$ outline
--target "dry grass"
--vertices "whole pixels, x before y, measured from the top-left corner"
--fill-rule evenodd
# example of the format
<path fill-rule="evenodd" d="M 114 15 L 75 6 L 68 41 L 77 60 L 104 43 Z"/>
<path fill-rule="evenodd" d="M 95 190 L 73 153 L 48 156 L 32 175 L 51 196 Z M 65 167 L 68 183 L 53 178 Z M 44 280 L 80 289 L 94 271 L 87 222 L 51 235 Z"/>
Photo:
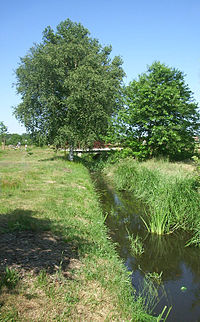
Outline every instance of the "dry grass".
<path fill-rule="evenodd" d="M 186 163 L 182 162 L 169 162 L 162 160 L 151 159 L 143 163 L 145 167 L 152 170 L 156 170 L 156 169 L 163 173 L 163 174 L 176 176 L 179 174 L 183 176 L 185 175 L 192 174 L 194 173 L 195 169 L 194 163 L 190 162 Z"/>

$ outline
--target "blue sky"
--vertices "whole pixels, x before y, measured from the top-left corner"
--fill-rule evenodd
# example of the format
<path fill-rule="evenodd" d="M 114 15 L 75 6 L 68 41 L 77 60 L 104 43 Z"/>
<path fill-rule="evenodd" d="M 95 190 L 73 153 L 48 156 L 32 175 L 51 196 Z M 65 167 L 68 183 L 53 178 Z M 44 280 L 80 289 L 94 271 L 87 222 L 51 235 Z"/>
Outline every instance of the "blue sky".
<path fill-rule="evenodd" d="M 200 104 L 200 4 L 199 0 L 100 0 L 24 0 L 8 0 L 0 2 L 0 68 L 1 72 L 0 83 L 0 120 L 7 126 L 10 133 L 22 133 L 26 131 L 12 115 L 12 106 L 16 106 L 20 101 L 20 97 L 16 95 L 16 91 L 12 84 L 16 81 L 14 71 L 18 66 L 19 58 L 25 55 L 34 42 L 39 43 L 42 38 L 42 32 L 49 24 L 53 29 L 62 21 L 68 18 L 75 22 L 79 22 L 89 29 L 91 36 L 98 39 L 102 45 L 112 45 L 112 55 L 120 55 L 124 62 L 123 67 L 126 73 L 126 83 L 136 78 L 141 73 L 146 71 L 147 65 L 151 65 L 153 61 L 158 60 L 172 67 L 178 68 L 186 74 L 185 80 L 194 94 L 195 99 Z"/>

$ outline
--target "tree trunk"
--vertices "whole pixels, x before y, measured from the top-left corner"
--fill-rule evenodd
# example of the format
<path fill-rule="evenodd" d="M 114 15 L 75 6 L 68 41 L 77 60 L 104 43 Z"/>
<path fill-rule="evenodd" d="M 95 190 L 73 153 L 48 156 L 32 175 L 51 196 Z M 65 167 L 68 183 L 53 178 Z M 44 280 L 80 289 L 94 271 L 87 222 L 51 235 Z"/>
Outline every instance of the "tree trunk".
<path fill-rule="evenodd" d="M 5 145 L 6 141 L 4 137 L 3 142 L 3 150 L 5 150 Z"/>
<path fill-rule="evenodd" d="M 74 155 L 74 149 L 73 145 L 70 145 L 69 157 L 69 161 L 73 161 Z"/>

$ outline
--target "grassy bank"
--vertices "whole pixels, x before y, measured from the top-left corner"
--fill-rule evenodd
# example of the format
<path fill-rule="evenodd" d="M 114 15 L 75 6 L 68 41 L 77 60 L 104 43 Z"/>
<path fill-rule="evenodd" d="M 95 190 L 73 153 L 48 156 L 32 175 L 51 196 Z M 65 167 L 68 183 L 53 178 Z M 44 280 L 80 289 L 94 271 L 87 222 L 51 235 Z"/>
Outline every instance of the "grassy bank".
<path fill-rule="evenodd" d="M 166 161 L 158 161 L 152 160 L 140 163 L 132 159 L 122 161 L 115 165 L 107 167 L 107 172 L 113 179 L 118 190 L 123 190 L 132 191 L 136 197 L 140 199 L 146 206 L 146 214 L 143 214 L 142 218 L 146 227 L 150 232 L 158 234 L 167 234 L 179 229 L 190 230 L 194 232 L 199 230 L 200 208 L 200 196 L 198 190 L 198 185 L 193 166 L 182 163 L 170 163 Z"/>
<path fill-rule="evenodd" d="M 135 299 L 128 275 L 123 264 L 117 255 L 114 247 L 109 238 L 102 213 L 87 169 L 81 164 L 68 162 L 59 154 L 55 155 L 50 149 L 32 149 L 32 151 L 6 151 L 0 155 L 1 188 L 0 243 L 0 321 L 160 321 L 145 313 L 145 307 L 143 298 Z"/>

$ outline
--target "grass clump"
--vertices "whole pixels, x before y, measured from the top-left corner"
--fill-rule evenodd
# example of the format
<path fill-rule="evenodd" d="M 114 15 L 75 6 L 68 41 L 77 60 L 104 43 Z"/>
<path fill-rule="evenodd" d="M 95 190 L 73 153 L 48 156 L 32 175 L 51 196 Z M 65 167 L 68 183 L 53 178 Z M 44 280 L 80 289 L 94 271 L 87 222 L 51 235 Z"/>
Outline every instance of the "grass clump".
<path fill-rule="evenodd" d="M 155 162 L 155 161 L 140 163 L 134 160 L 131 159 L 125 160 L 114 166 L 113 176 L 116 187 L 120 190 L 125 190 L 133 192 L 135 196 L 145 204 L 146 212 L 142 217 L 142 219 L 148 231 L 159 235 L 172 233 L 174 231 L 178 229 L 191 230 L 195 230 L 198 226 L 200 211 L 200 200 L 198 190 L 198 183 L 196 178 L 190 168 L 186 172 L 186 167 L 176 164 L 174 165 L 166 161 Z"/>
<path fill-rule="evenodd" d="M 4 286 L 5 286 L 10 289 L 14 289 L 18 283 L 20 279 L 19 273 L 15 270 L 8 267 L 6 267 L 5 271 L 0 279 L 0 289 Z"/>

